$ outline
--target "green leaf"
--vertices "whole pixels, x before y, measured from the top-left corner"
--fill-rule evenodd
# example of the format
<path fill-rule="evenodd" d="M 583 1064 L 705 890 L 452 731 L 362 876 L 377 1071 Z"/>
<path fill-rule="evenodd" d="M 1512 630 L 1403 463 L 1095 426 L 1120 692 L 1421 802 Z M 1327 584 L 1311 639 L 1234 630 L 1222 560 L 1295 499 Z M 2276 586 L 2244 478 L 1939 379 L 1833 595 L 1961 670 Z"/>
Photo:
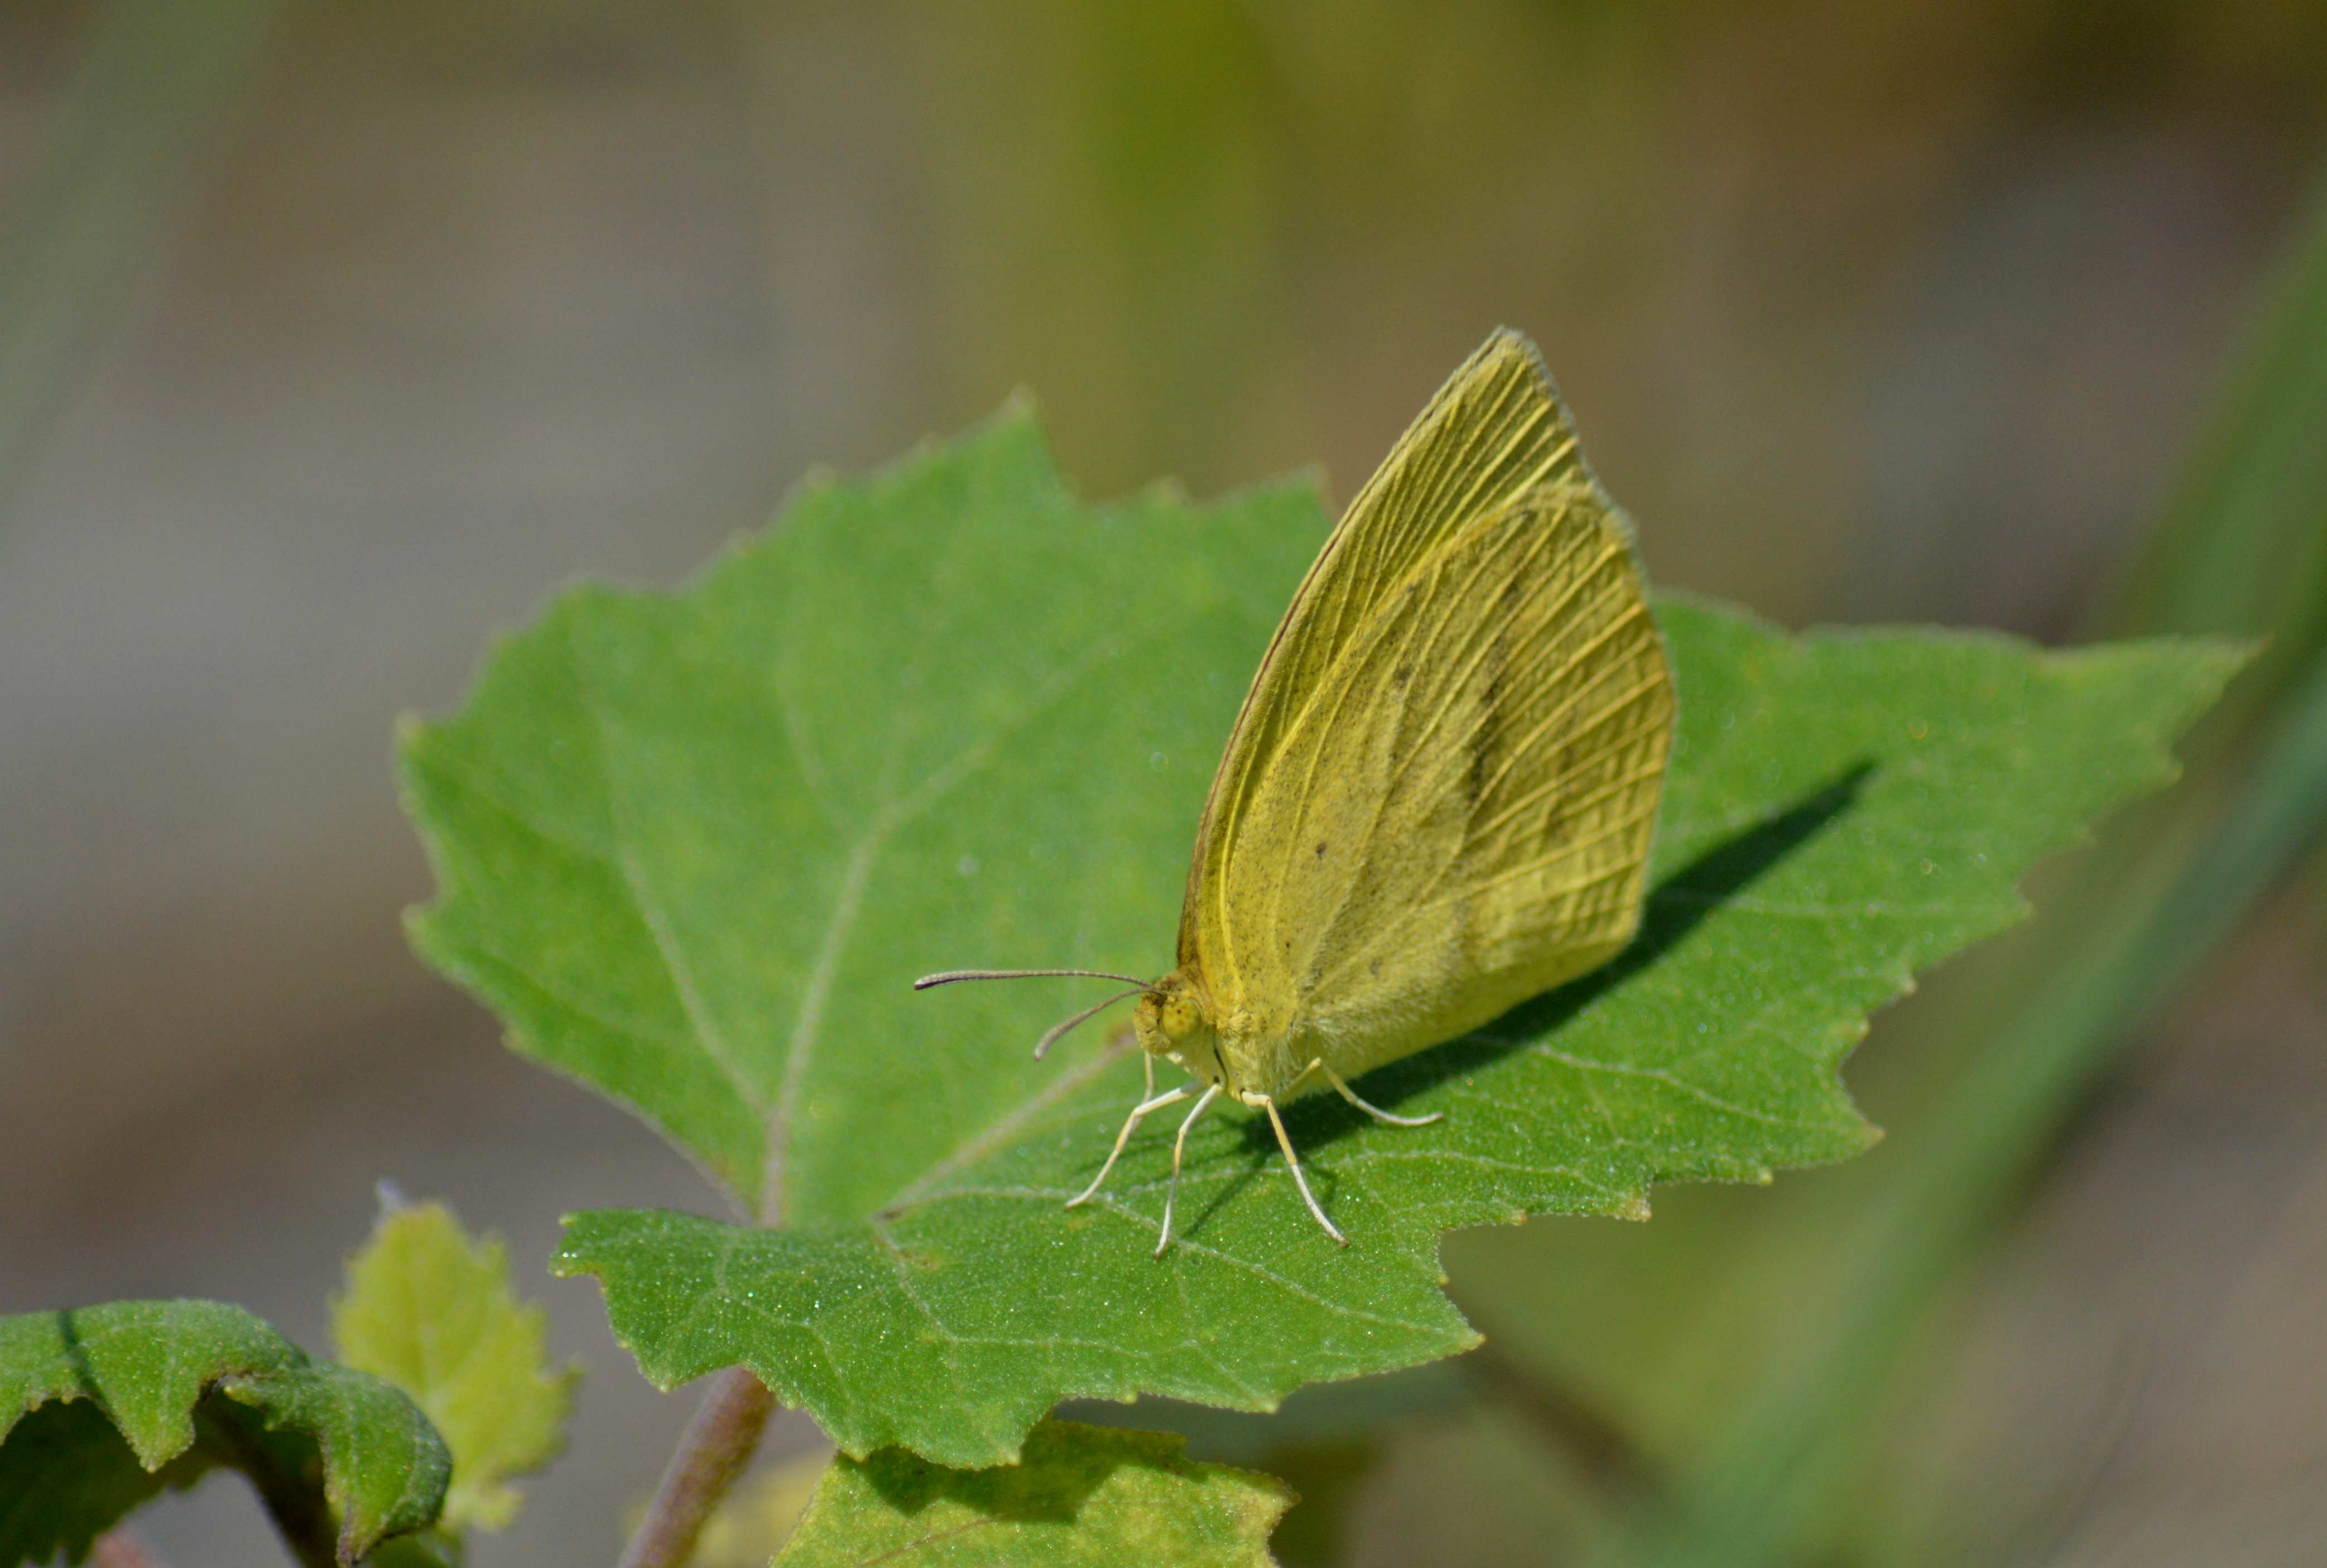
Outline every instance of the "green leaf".
<path fill-rule="evenodd" d="M 398 1386 L 419 1405 L 452 1451 L 454 1470 L 440 1521 L 446 1530 L 505 1528 L 518 1512 L 522 1499 L 506 1480 L 540 1469 L 558 1453 L 579 1367 L 553 1370 L 547 1353 L 547 1314 L 511 1292 L 505 1247 L 494 1237 L 472 1243 L 444 1206 L 427 1203 L 385 1211 L 367 1246 L 350 1261 L 347 1293 L 333 1303 L 333 1336 L 341 1361 Z"/>
<path fill-rule="evenodd" d="M 2169 740 L 2213 698 L 2238 656 L 2210 644 L 2161 641 L 2053 655 L 2003 637 L 1892 630 L 1789 636 L 1715 606 L 1663 601 L 1682 711 L 1641 938 L 1615 963 L 1481 1031 L 1373 1074 L 1369 1097 L 1448 1119 L 1419 1131 L 1375 1126 L 1332 1099 L 1304 1100 L 1286 1119 L 1350 1248 L 1336 1249 L 1300 1208 L 1263 1123 L 1220 1115 L 1192 1136 L 1178 1244 L 1154 1260 L 1170 1130 L 1136 1138 L 1099 1203 L 1061 1208 L 1098 1167 L 1139 1083 L 1139 1066 L 1096 1028 L 1036 1065 L 1026 1044 L 1090 991 L 1067 982 L 911 994 L 914 975 L 958 964 L 1061 965 L 1157 974 L 1168 966 L 1192 825 L 1244 686 L 1325 524 L 1308 490 L 1282 487 L 1196 509 L 1160 490 L 1115 508 L 1082 508 L 1052 473 L 1030 417 L 1016 415 L 866 483 L 810 489 L 780 523 L 676 595 L 575 589 L 493 654 L 463 711 L 407 736 L 405 784 L 440 873 L 440 899 L 413 920 L 421 951 L 502 1013 L 515 1046 L 640 1109 L 777 1229 L 646 1211 L 575 1216 L 556 1268 L 602 1278 L 616 1334 L 666 1386 L 740 1361 L 856 1455 L 895 1443 L 964 1467 L 1003 1460 L 1057 1399 L 1146 1393 L 1257 1410 L 1306 1382 L 1387 1370 L 1459 1351 L 1475 1338 L 1439 1290 L 1439 1233 L 1542 1212 L 1643 1214 L 1653 1181 L 1747 1179 L 1857 1153 L 1871 1138 L 1836 1071 L 1866 1021 L 1923 966 L 2019 918 L 2015 878 L 2112 803 L 2170 778 Z"/>
<path fill-rule="evenodd" d="M 768 539 L 740 549 L 683 596 L 640 594 L 586 585 L 558 598 L 535 628 L 499 647 L 460 715 L 408 733 L 402 755 L 408 802 L 436 861 L 443 896 L 411 921 L 421 953 L 502 1013 L 515 1047 L 634 1107 L 702 1164 L 749 1211 L 810 1226 L 859 1220 L 1008 1106 L 1056 1080 L 1021 1044 L 1085 992 L 961 997 L 940 1008 L 906 989 L 917 972 L 986 957 L 1165 967 L 1194 811 L 1253 663 L 1322 530 L 1307 490 L 1275 489 L 1217 509 L 1192 509 L 1162 490 L 1124 506 L 1089 511 L 1064 490 L 1023 414 L 865 485 L 811 485 Z M 912 1135 L 897 1140 L 892 1096 L 917 1100 Z M 949 1040 L 919 1059 L 864 1044 Z"/>
<path fill-rule="evenodd" d="M 183 1490 L 202 1479 L 216 1464 L 210 1455 L 192 1451 L 150 1472 L 142 1467 L 101 1409 L 83 1400 L 46 1405 L 21 1417 L 0 1449 L 0 1565 L 50 1562 L 60 1554 L 71 1563 L 84 1559 L 93 1540 L 123 1517 L 164 1490 Z"/>
<path fill-rule="evenodd" d="M 1473 1400 L 1475 1352 L 1458 1360 L 1436 1362 L 1385 1376 L 1311 1386 L 1293 1394 L 1276 1412 L 1262 1414 L 1146 1398 L 1126 1406 L 1098 1401 L 1076 1402 L 1060 1414 L 1099 1426 L 1166 1431 L 1182 1436 L 1194 1457 L 1258 1470 L 1286 1481 L 1298 1497 L 1272 1535 L 1272 1551 L 1284 1568 L 1306 1568 L 1341 1562 L 1353 1506 L 1363 1494 L 1364 1484 L 1386 1456 L 1388 1432 L 1463 1411 Z"/>
<path fill-rule="evenodd" d="M 774 1568 L 829 1568 L 871 1563 L 923 1565 L 1042 1564 L 1047 1568 L 1117 1568 L 1128 1563 L 1169 1563 L 1177 1568 L 1266 1568 L 1270 1531 L 1294 1498 L 1289 1489 L 1267 1476 L 1185 1460 L 1180 1437 L 1045 1421 L 1026 1436 L 1021 1464 L 974 1470 L 947 1470 L 901 1450 L 885 1450 L 864 1460 L 836 1459 L 819 1485 L 797 1530 L 775 1560 Z"/>
<path fill-rule="evenodd" d="M 365 1561 L 369 1568 L 462 1568 L 466 1560 L 464 1539 L 442 1529 L 431 1529 L 416 1534 L 396 1536 L 383 1542 Z"/>
<path fill-rule="evenodd" d="M 216 1467 L 244 1472 L 302 1561 L 351 1563 L 387 1536 L 423 1529 L 436 1517 L 451 1464 L 442 1441 L 405 1395 L 364 1373 L 312 1359 L 251 1314 L 220 1302 L 122 1302 L 83 1309 L 0 1318 L 0 1567 L 63 1555 L 75 1562 L 123 1514 L 164 1489 L 187 1487 Z"/>

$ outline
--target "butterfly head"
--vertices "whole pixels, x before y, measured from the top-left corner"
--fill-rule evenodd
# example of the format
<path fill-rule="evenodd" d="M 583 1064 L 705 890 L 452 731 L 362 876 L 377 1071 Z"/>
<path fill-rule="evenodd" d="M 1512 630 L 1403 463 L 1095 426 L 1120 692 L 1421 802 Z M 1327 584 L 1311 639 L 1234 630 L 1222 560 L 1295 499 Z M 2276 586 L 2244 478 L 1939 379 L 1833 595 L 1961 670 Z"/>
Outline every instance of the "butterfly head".
<path fill-rule="evenodd" d="M 1150 1053 L 1174 1060 L 1200 1077 L 1217 1079 L 1219 1058 L 1217 1037 L 1210 1011 L 1201 994 L 1181 972 L 1175 971 L 1156 983 L 1141 996 L 1134 1014 L 1134 1029 L 1138 1044 Z"/>

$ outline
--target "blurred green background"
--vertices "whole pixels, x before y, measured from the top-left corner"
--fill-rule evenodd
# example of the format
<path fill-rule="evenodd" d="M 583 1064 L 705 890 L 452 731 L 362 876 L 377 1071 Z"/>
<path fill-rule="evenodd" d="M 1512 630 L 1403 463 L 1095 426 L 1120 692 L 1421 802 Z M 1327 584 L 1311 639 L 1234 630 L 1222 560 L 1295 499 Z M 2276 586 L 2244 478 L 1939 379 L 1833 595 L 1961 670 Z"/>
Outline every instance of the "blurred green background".
<path fill-rule="evenodd" d="M 1880 1022 L 1849 1078 L 1892 1138 L 1866 1160 L 1755 1191 L 1669 1190 L 1650 1226 L 1549 1221 L 1451 1240 L 1452 1288 L 1493 1339 L 1489 1360 L 1316 1410 L 1294 1479 L 1346 1483 L 1344 1560 L 1369 1564 L 1599 1562 L 2276 1563 L 2327 1557 L 2327 953 L 2311 808 L 2327 797 L 2318 658 L 2327 599 L 2327 14 L 2314 0 L 2237 4 L 0 4 L 0 1313 L 139 1293 L 230 1298 L 320 1346 L 326 1290 L 388 1177 L 545 1261 L 565 1209 L 712 1201 L 681 1161 L 621 1113 L 504 1055 L 484 1014 L 419 970 L 397 921 L 429 882 L 386 765 L 394 714 L 451 703 L 488 639 L 576 574 L 671 582 L 767 516 L 808 466 L 865 467 L 1033 388 L 1068 471 L 1095 496 L 1175 474 L 1201 495 L 1312 463 L 1342 499 L 1444 375 L 1499 322 L 1537 338 L 1660 583 L 1737 599 L 1786 623 L 1903 618 L 1992 625 L 2057 641 L 2109 630 L 2228 630 L 2272 639 L 2184 789 L 2039 880 L 2049 917 L 1957 964 Z M 479 1565 L 609 1561 L 693 1402 L 650 1391 L 609 1339 L 593 1287 L 539 1279 L 565 1347 L 589 1361 L 572 1451 Z M 276 1561 L 256 1505 L 222 1482 L 140 1521 L 176 1565 Z M 770 1461 L 816 1445 L 805 1420 L 780 1417 Z"/>

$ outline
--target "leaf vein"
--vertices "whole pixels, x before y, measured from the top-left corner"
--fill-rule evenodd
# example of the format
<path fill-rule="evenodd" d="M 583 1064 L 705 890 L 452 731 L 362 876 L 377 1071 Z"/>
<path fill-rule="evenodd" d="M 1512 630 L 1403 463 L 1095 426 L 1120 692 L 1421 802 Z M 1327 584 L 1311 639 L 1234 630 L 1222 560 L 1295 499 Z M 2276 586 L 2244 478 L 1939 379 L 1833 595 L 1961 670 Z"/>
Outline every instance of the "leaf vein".
<path fill-rule="evenodd" d="M 759 1103 L 732 1049 L 712 1017 L 664 910 L 650 889 L 640 862 L 627 800 L 611 764 L 606 705 L 589 672 L 588 662 L 569 618 L 566 627 L 566 652 L 577 697 L 590 716 L 595 746 L 594 768 L 608 806 L 608 819 L 613 840 L 609 858 L 620 875 L 633 908 L 652 936 L 658 957 L 703 1052 L 718 1067 L 748 1106 Z"/>

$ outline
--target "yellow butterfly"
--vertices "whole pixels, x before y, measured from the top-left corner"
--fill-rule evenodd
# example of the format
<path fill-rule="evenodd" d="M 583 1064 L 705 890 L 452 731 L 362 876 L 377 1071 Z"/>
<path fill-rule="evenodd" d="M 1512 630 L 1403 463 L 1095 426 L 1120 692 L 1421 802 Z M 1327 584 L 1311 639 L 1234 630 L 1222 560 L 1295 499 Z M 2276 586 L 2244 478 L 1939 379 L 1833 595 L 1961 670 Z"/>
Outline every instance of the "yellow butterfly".
<path fill-rule="evenodd" d="M 1134 986 L 1065 1020 L 1043 1036 L 1035 1053 L 1105 1007 L 1133 995 L 1148 1081 L 1098 1174 L 1070 1207 L 1094 1197 L 1142 1119 L 1196 1090 L 1154 1091 L 1156 1057 L 1179 1064 L 1204 1086 L 1179 1130 L 1156 1254 L 1165 1249 L 1188 1129 L 1223 1095 L 1266 1113 L 1302 1199 L 1330 1236 L 1346 1244 L 1311 1191 L 1278 1110 L 1290 1097 L 1328 1087 L 1380 1122 L 1419 1125 L 1360 1099 L 1346 1079 L 1463 1033 L 1612 957 L 1635 934 L 1676 707 L 1670 673 L 1623 520 L 1584 466 L 1570 421 L 1528 340 L 1498 331 L 1442 387 L 1353 501 L 1298 589 L 1248 694 L 1204 807 L 1188 876 L 1173 971 L 1157 981 L 1089 970 L 956 970 L 922 977 L 916 989 L 963 980 L 1066 975 L 1121 980 Z"/>

